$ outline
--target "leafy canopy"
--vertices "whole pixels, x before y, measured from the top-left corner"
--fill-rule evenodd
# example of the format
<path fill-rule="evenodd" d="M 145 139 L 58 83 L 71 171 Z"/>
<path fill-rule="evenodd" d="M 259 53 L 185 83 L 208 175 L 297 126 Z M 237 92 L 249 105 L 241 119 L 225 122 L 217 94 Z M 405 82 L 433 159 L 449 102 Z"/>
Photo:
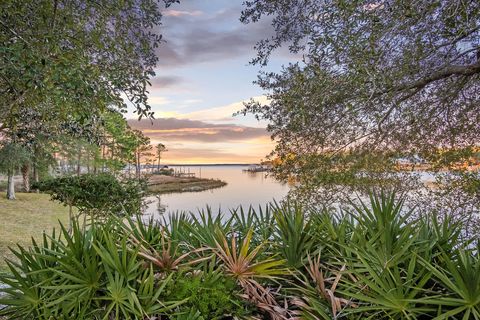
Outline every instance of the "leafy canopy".
<path fill-rule="evenodd" d="M 157 1 L 144 0 L 86 1 L 81 0 L 33 1 L 8 0 L 0 2 L 0 62 L 0 100 L 4 102 L 0 115 L 1 128 L 8 127 L 13 113 L 22 108 L 36 106 L 44 103 L 58 111 L 59 116 L 66 118 L 71 115 L 89 115 L 112 105 L 121 110 L 126 108 L 124 98 L 135 107 L 139 116 L 151 116 L 150 108 L 147 103 L 147 93 L 148 79 L 154 75 L 154 68 L 158 58 L 155 51 L 161 40 L 158 29 L 161 19 L 160 6 Z M 177 1 L 171 0 L 163 0 L 164 4 L 168 6 Z"/>
<path fill-rule="evenodd" d="M 322 186 L 348 185 L 357 182 L 365 184 L 368 175 L 371 182 L 386 181 L 395 176 L 397 159 L 404 158 L 414 161 L 422 158 L 429 162 L 432 170 L 448 168 L 461 168 L 477 154 L 480 135 L 480 98 L 478 94 L 480 83 L 480 2 L 467 0 L 451 1 L 434 0 L 406 1 L 315 1 L 311 0 L 279 1 L 246 1 L 241 20 L 245 23 L 254 23 L 269 16 L 274 30 L 273 36 L 260 41 L 256 44 L 257 56 L 252 63 L 266 65 L 273 52 L 286 45 L 292 53 L 304 57 L 301 61 L 287 65 L 278 73 L 262 72 L 257 82 L 267 93 L 271 103 L 266 105 L 252 101 L 244 110 L 270 122 L 268 128 L 278 143 L 271 157 L 279 159 L 276 173 L 281 179 L 296 178 L 307 191 Z"/>
<path fill-rule="evenodd" d="M 12 142 L 8 142 L 8 143 L 0 147 L 0 172 L 6 173 L 10 173 L 18 169 L 25 163 L 31 161 L 32 156 L 28 149 L 27 149 L 20 144 Z"/>

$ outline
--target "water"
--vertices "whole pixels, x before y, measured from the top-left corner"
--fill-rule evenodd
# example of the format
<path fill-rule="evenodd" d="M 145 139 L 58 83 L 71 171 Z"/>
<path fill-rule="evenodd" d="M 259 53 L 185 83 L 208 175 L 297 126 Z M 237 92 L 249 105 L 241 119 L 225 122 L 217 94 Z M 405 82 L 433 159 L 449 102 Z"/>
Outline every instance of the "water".
<path fill-rule="evenodd" d="M 179 211 L 192 212 L 198 212 L 199 209 L 204 209 L 208 204 L 216 214 L 220 209 L 224 214 L 228 214 L 229 210 L 237 208 L 240 206 L 247 208 L 251 205 L 255 208 L 262 207 L 274 200 L 280 200 L 285 197 L 289 190 L 288 185 L 280 183 L 271 177 L 267 176 L 264 172 L 253 173 L 243 172 L 248 166 L 240 165 L 222 166 L 195 166 L 181 167 L 195 173 L 197 177 L 219 179 L 227 182 L 227 185 L 221 188 L 214 189 L 198 192 L 193 192 L 166 194 L 158 196 L 151 196 L 146 199 L 149 203 L 145 211 L 146 216 L 152 216 L 157 219 L 166 214 Z"/>
<path fill-rule="evenodd" d="M 168 213 L 180 211 L 197 213 L 199 209 L 205 209 L 207 205 L 216 213 L 220 210 L 229 217 L 229 210 L 237 208 L 240 206 L 247 208 L 251 205 L 255 208 L 262 207 L 274 200 L 281 200 L 286 196 L 289 190 L 288 185 L 280 183 L 274 179 L 261 172 L 257 173 L 242 172 L 249 166 L 241 165 L 224 165 L 222 166 L 182 166 L 181 169 L 187 172 L 195 173 L 197 177 L 218 179 L 228 182 L 227 186 L 220 188 L 197 192 L 174 193 L 157 196 L 151 196 L 147 198 L 148 205 L 145 211 L 145 217 L 148 218 L 152 216 L 156 219 L 166 216 L 168 217 Z M 419 172 L 420 177 L 423 182 L 429 182 L 434 181 L 435 175 L 423 172 Z M 169 167 L 178 169 L 181 167 L 173 166 Z"/>

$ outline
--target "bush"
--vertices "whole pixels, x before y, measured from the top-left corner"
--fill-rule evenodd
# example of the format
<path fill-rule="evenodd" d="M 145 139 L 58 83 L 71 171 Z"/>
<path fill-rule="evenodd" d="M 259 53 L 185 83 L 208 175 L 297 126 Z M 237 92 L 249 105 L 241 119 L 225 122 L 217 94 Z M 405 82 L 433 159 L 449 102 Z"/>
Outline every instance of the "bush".
<path fill-rule="evenodd" d="M 226 276 L 219 270 L 206 269 L 199 272 L 185 272 L 177 273 L 171 282 L 167 286 L 166 292 L 168 297 L 174 300 L 187 301 L 179 307 L 179 318 L 184 319 L 186 315 L 194 314 L 198 315 L 199 319 L 212 320 L 224 319 L 227 316 L 245 316 L 249 313 L 247 303 L 237 295 L 238 289 L 234 280 Z"/>
<path fill-rule="evenodd" d="M 103 216 L 110 215 L 123 216 L 140 214 L 143 201 L 145 187 L 144 183 L 133 180 L 126 180 L 120 181 L 114 176 L 108 173 L 102 173 L 98 174 L 86 174 L 78 176 L 68 176 L 46 180 L 39 183 L 34 184 L 33 187 L 51 195 L 52 200 L 56 200 L 61 202 L 66 205 L 76 207 L 82 213 L 95 216 Z"/>
<path fill-rule="evenodd" d="M 164 319 L 225 319 L 247 317 L 278 320 L 294 318 L 309 319 L 480 319 L 480 265 L 478 239 L 466 239 L 461 225 L 446 217 L 431 215 L 419 217 L 403 208 L 403 201 L 392 195 L 372 196 L 369 203 L 359 202 L 349 212 L 309 211 L 307 215 L 298 204 L 275 205 L 266 211 L 237 210 L 228 218 L 213 215 L 207 210 L 198 215 L 176 214 L 163 224 L 131 218 L 110 220 L 104 225 L 95 225 L 82 233 L 76 224 L 71 235 L 63 228 L 61 237 L 44 237 L 42 244 L 33 243 L 32 249 L 15 250 L 19 263 L 9 263 L 12 276 L 0 278 L 12 288 L 1 290 L 8 294 L 0 302 L 7 307 L 1 312 L 14 318 L 56 319 L 113 318 L 125 319 L 154 316 Z"/>
<path fill-rule="evenodd" d="M 174 170 L 170 168 L 163 168 L 158 171 L 158 174 L 163 175 L 172 176 L 174 174 Z"/>
<path fill-rule="evenodd" d="M 114 222 L 108 222 L 100 228 L 91 228 L 83 232 L 78 223 L 74 223 L 70 232 L 63 227 L 59 236 L 54 231 L 51 237 L 44 235 L 42 243 L 33 242 L 30 250 L 20 247 L 12 252 L 18 257 L 18 262 L 8 262 L 12 276 L 0 276 L 0 281 L 10 286 L 1 290 L 7 294 L 7 298 L 0 299 L 0 304 L 9 306 L 0 313 L 13 319 L 140 319 L 167 313 L 180 305 L 183 301 L 161 300 L 159 298 L 172 277 L 157 279 L 151 267 L 142 265 L 136 257 L 136 252 L 127 246 L 128 237 L 117 232 L 118 228 Z"/>

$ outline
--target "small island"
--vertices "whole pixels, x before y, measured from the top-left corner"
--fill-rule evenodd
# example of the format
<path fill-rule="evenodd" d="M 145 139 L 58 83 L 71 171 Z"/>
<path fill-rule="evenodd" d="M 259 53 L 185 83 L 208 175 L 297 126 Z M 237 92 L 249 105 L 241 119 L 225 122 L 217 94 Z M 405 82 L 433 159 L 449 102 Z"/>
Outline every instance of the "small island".
<path fill-rule="evenodd" d="M 228 184 L 222 180 L 216 179 L 212 179 L 192 177 L 180 177 L 164 175 L 151 175 L 148 180 L 148 192 L 154 194 L 176 193 L 187 192 L 196 192 L 223 187 Z"/>

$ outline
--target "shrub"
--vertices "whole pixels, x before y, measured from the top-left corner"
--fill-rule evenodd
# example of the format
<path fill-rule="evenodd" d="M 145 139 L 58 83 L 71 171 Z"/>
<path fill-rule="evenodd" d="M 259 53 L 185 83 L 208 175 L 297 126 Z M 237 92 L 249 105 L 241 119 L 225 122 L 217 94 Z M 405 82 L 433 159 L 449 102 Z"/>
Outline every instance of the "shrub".
<path fill-rule="evenodd" d="M 177 273 L 167 287 L 166 294 L 170 299 L 182 301 L 187 301 L 179 307 L 179 318 L 183 319 L 186 315 L 197 314 L 199 319 L 212 320 L 224 319 L 226 316 L 235 317 L 239 317 L 246 316 L 249 312 L 247 303 L 241 299 L 237 293 L 239 289 L 234 280 L 226 276 L 219 270 L 206 269 L 208 270 L 196 272 L 183 272 Z"/>
<path fill-rule="evenodd" d="M 118 233 L 117 223 L 109 222 L 98 228 L 91 228 L 83 232 L 78 223 L 73 223 L 70 233 L 62 226 L 60 234 L 53 232 L 51 236 L 44 235 L 42 243 L 33 242 L 31 248 L 27 249 L 19 246 L 17 250 L 12 250 L 18 259 L 17 262 L 7 262 L 12 275 L 0 276 L 0 281 L 10 286 L 1 290 L 8 295 L 0 300 L 0 304 L 8 306 L 0 313 L 12 319 L 140 319 L 168 313 L 180 305 L 183 301 L 163 300 L 159 298 L 172 278 L 156 279 L 152 266 L 144 266 L 136 257 L 136 252 L 127 246 L 127 237 Z"/>
<path fill-rule="evenodd" d="M 214 216 L 209 209 L 198 215 L 175 214 L 165 223 L 130 218 L 109 220 L 103 225 L 95 225 L 82 232 L 76 222 L 71 235 L 63 228 L 60 236 L 44 237 L 42 243 L 33 242 L 32 248 L 14 250 L 19 262 L 9 262 L 11 275 L 0 277 L 11 288 L 1 289 L 8 294 L 0 302 L 7 307 L 0 313 L 16 319 L 30 318 L 47 319 L 146 318 L 153 315 L 162 320 L 211 319 L 252 317 L 276 320 L 295 318 L 304 319 L 453 319 L 480 319 L 480 266 L 478 238 L 467 240 L 459 223 L 433 214 L 421 217 L 402 208 L 402 199 L 392 195 L 372 195 L 369 202 L 361 202 L 347 212 L 305 211 L 297 204 L 278 205 L 264 211 L 236 210 L 230 217 Z M 277 221 L 273 228 L 268 221 Z"/>
<path fill-rule="evenodd" d="M 57 200 L 70 207 L 76 207 L 81 214 L 85 214 L 97 217 L 102 216 L 113 215 L 120 216 L 140 214 L 144 193 L 144 184 L 135 180 L 125 180 L 121 181 L 111 174 L 107 173 L 101 173 L 99 174 L 86 174 L 78 176 L 68 176 L 57 178 L 49 179 L 33 185 L 33 187 L 50 194 L 52 200 Z"/>
<path fill-rule="evenodd" d="M 174 170 L 170 168 L 163 168 L 158 171 L 158 174 L 163 175 L 172 176 L 174 174 Z"/>

